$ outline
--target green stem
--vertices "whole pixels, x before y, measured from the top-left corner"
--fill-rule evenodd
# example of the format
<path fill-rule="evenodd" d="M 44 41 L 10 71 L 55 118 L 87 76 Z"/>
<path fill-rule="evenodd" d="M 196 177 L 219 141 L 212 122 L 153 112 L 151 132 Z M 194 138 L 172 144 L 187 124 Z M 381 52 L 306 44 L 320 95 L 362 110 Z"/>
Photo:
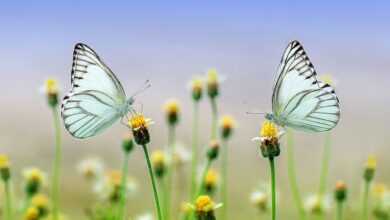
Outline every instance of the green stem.
<path fill-rule="evenodd" d="M 7 219 L 12 219 L 12 202 L 11 187 L 10 180 L 8 180 L 4 182 L 5 198 L 5 205 L 4 218 Z"/>
<path fill-rule="evenodd" d="M 276 182 L 275 167 L 274 158 L 272 157 L 269 158 L 270 163 L 271 175 L 271 180 L 272 198 L 272 220 L 276 220 Z"/>
<path fill-rule="evenodd" d="M 325 134 L 325 141 L 324 145 L 322 161 L 322 165 L 320 177 L 319 191 L 318 192 L 320 201 L 322 201 L 322 197 L 325 195 L 327 182 L 327 178 L 329 167 L 330 156 L 331 138 L 331 132 L 330 134 L 329 132 Z"/>
<path fill-rule="evenodd" d="M 198 137 L 199 117 L 199 107 L 198 102 L 194 102 L 193 107 L 193 118 L 192 139 L 192 155 L 191 174 L 191 178 L 190 199 L 193 200 L 195 196 L 197 184 L 196 179 L 197 175 L 198 159 L 199 152 L 198 147 Z"/>
<path fill-rule="evenodd" d="M 342 220 L 343 212 L 343 206 L 342 202 L 337 202 L 337 220 Z"/>
<path fill-rule="evenodd" d="M 215 140 L 217 137 L 217 127 L 218 113 L 216 99 L 214 98 L 211 99 L 212 116 L 212 120 L 211 135 L 211 140 Z"/>
<path fill-rule="evenodd" d="M 165 190 L 166 196 L 164 196 L 164 219 L 171 219 L 171 214 L 172 194 L 172 189 L 174 170 L 175 168 L 174 163 L 175 145 L 175 127 L 172 125 L 169 126 L 168 141 L 168 147 L 169 157 L 170 163 L 168 168 L 166 180 L 167 182 L 165 185 Z"/>
<path fill-rule="evenodd" d="M 58 220 L 59 218 L 59 204 L 60 178 L 61 154 L 62 149 L 61 146 L 61 135 L 60 120 L 57 106 L 53 107 L 52 106 L 52 111 L 53 115 L 55 131 L 55 159 L 53 163 L 52 186 L 52 194 L 53 216 L 53 220 Z"/>
<path fill-rule="evenodd" d="M 306 214 L 305 212 L 303 203 L 298 186 L 296 178 L 295 166 L 294 157 L 294 151 L 293 134 L 292 132 L 289 128 L 287 131 L 287 150 L 288 170 L 288 175 L 291 188 L 295 204 L 298 210 L 299 218 L 301 220 L 305 220 L 306 218 Z"/>
<path fill-rule="evenodd" d="M 121 190 L 119 208 L 118 215 L 118 219 L 122 220 L 126 219 L 126 211 L 127 193 L 127 182 L 128 170 L 129 154 L 130 156 L 129 152 L 124 152 L 124 159 L 122 169 L 121 186 Z"/>
<path fill-rule="evenodd" d="M 145 156 L 145 157 L 147 164 L 149 174 L 151 179 L 154 196 L 155 204 L 158 216 L 158 220 L 162 220 L 162 214 L 161 209 L 160 202 L 157 189 L 155 178 L 149 155 L 149 153 L 146 145 L 142 145 Z"/>
<path fill-rule="evenodd" d="M 222 172 L 221 191 L 221 195 L 223 206 L 222 205 L 221 215 L 221 219 L 226 220 L 228 215 L 227 216 L 228 206 L 228 166 L 228 144 L 227 140 L 224 139 L 222 142 L 222 166 L 221 170 Z"/>
<path fill-rule="evenodd" d="M 196 198 L 195 199 L 203 193 L 204 191 L 205 186 L 204 185 L 204 181 L 211 166 L 212 160 L 207 160 L 206 166 L 205 166 L 203 171 L 202 174 L 198 190 L 196 194 Z"/>
<path fill-rule="evenodd" d="M 362 216 L 362 220 L 368 220 L 368 207 L 369 191 L 370 183 L 369 181 L 365 181 L 364 191 L 363 198 L 363 202 L 362 206 L 363 204 L 362 211 L 363 211 Z"/>

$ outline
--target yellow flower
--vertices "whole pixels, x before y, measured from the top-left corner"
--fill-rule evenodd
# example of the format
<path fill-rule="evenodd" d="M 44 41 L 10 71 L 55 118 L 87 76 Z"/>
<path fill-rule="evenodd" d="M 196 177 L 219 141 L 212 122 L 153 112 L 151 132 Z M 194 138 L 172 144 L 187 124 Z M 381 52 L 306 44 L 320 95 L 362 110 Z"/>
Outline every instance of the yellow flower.
<path fill-rule="evenodd" d="M 209 196 L 205 195 L 201 195 L 203 196 L 199 196 L 196 200 L 195 207 L 197 212 L 206 213 L 214 210 L 215 203 L 214 205 L 214 203 Z"/>
<path fill-rule="evenodd" d="M 45 91 L 47 95 L 57 95 L 59 91 L 58 83 L 57 80 L 50 78 L 45 81 Z"/>
<path fill-rule="evenodd" d="M 233 117 L 229 115 L 223 115 L 220 122 L 221 130 L 221 134 L 224 139 L 229 138 L 232 132 L 236 125 L 236 123 Z"/>
<path fill-rule="evenodd" d="M 195 77 L 190 83 L 190 87 L 192 92 L 192 98 L 195 100 L 193 101 L 198 101 L 202 98 L 203 90 L 203 79 L 199 77 Z"/>
<path fill-rule="evenodd" d="M 218 173 L 213 169 L 209 169 L 207 173 L 204 181 L 205 181 L 206 188 L 208 186 L 215 187 L 217 185 L 218 177 Z"/>
<path fill-rule="evenodd" d="M 375 156 L 373 155 L 369 155 L 368 160 L 366 162 L 366 169 L 370 169 L 375 170 L 377 165 L 377 161 Z"/>
<path fill-rule="evenodd" d="M 32 182 L 36 183 L 41 184 L 45 181 L 45 174 L 39 169 L 34 167 L 32 168 L 28 168 L 23 171 L 23 175 L 27 183 L 28 181 L 28 183 Z"/>
<path fill-rule="evenodd" d="M 150 124 L 152 123 L 151 119 L 147 118 L 146 118 L 141 114 L 137 113 L 130 118 L 128 124 L 131 128 L 132 130 L 135 142 L 139 145 L 145 145 L 150 142 L 150 137 L 148 129 L 147 129 Z"/>
<path fill-rule="evenodd" d="M 219 83 L 218 74 L 216 69 L 209 69 L 207 73 L 207 86 L 208 94 L 211 99 L 215 98 L 219 93 Z"/>
<path fill-rule="evenodd" d="M 87 179 L 98 179 L 101 177 L 102 177 L 104 170 L 104 165 L 100 158 L 92 157 L 91 158 L 87 158 L 81 161 L 77 166 L 77 170 Z"/>
<path fill-rule="evenodd" d="M 43 194 L 38 194 L 34 196 L 31 201 L 31 204 L 36 207 L 41 208 L 46 208 L 47 210 L 49 203 L 49 201 L 47 196 Z"/>
<path fill-rule="evenodd" d="M 0 154 L 0 169 L 8 169 L 10 164 L 9 161 L 8 156 L 4 155 L 5 154 Z"/>
<path fill-rule="evenodd" d="M 24 219 L 27 220 L 38 220 L 40 216 L 39 215 L 39 210 L 35 207 L 31 207 L 29 208 L 28 208 L 26 212 L 25 217 Z"/>
<path fill-rule="evenodd" d="M 168 123 L 171 125 L 173 125 L 177 123 L 179 119 L 179 114 L 180 110 L 179 103 L 178 101 L 174 99 L 169 99 L 164 105 L 164 109 Z"/>
<path fill-rule="evenodd" d="M 165 156 L 164 152 L 160 150 L 157 150 L 153 152 L 151 156 L 152 162 L 154 164 L 158 165 L 165 164 Z"/>
<path fill-rule="evenodd" d="M 277 127 L 273 122 L 269 121 L 265 121 L 263 124 L 263 125 L 260 132 L 260 137 L 269 138 L 277 138 L 278 136 L 278 131 Z"/>

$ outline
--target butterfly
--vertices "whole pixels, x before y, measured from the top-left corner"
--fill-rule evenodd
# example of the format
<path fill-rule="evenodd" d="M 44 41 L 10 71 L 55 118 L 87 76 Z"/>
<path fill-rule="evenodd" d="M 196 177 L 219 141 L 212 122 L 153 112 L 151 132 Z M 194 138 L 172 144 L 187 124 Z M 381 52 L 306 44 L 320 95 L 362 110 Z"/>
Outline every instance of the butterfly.
<path fill-rule="evenodd" d="M 128 112 L 135 111 L 131 108 L 134 101 L 134 96 L 127 98 L 124 90 L 119 80 L 106 64 L 102 60 L 94 50 L 85 44 L 79 43 L 75 45 L 73 56 L 73 61 L 71 73 L 71 90 L 63 99 L 61 109 L 61 114 L 65 127 L 70 134 L 77 138 L 86 138 L 94 136 L 102 132 L 116 122 L 120 118 L 124 118 Z"/>
<path fill-rule="evenodd" d="M 294 129 L 309 132 L 322 132 L 331 130 L 338 124 L 340 117 L 340 109 L 339 100 L 335 93 L 335 90 L 328 84 L 322 82 L 317 79 L 317 74 L 313 66 L 302 45 L 297 41 L 291 41 L 285 50 L 279 66 L 277 78 L 273 88 L 272 103 L 272 112 L 265 115 L 266 119 L 270 120 L 282 127 L 286 126 Z"/>

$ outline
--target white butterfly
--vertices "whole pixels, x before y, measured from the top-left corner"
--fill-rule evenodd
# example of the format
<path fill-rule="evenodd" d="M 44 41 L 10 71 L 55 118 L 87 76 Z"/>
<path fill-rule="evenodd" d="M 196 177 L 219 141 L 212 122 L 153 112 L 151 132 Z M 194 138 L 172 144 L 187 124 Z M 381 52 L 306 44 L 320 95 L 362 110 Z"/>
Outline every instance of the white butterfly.
<path fill-rule="evenodd" d="M 273 89 L 272 102 L 272 109 L 273 113 L 268 113 L 265 117 L 270 120 L 283 127 L 286 126 L 299 130 L 317 132 L 321 132 L 330 130 L 336 126 L 340 118 L 340 112 L 339 101 L 333 88 L 328 84 L 318 81 L 316 77 L 316 72 L 301 44 L 297 41 L 292 41 L 287 47 L 284 53 L 279 67 L 277 79 Z"/>
<path fill-rule="evenodd" d="M 126 116 L 129 111 L 133 111 L 131 106 L 134 101 L 134 97 L 127 98 L 124 90 L 120 82 L 111 70 L 104 63 L 93 49 L 83 43 L 79 43 L 74 46 L 73 61 L 71 76 L 71 83 L 72 89 L 63 99 L 61 110 L 61 114 L 66 128 L 73 137 L 80 138 L 87 138 L 99 134 L 114 123 L 120 118 Z"/>

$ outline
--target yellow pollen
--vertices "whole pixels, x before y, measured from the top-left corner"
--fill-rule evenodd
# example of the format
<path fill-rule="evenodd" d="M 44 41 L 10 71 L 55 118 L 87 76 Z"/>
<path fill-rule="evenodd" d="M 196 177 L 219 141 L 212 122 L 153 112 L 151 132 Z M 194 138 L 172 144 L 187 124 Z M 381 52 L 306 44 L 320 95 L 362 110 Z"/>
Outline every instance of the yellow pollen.
<path fill-rule="evenodd" d="M 202 195 L 197 198 L 195 206 L 196 206 L 196 211 L 201 212 L 207 212 L 212 211 L 214 207 L 214 203 L 209 196 L 205 195 Z"/>
<path fill-rule="evenodd" d="M 375 156 L 373 155 L 369 155 L 368 159 L 366 163 L 366 168 L 369 169 L 375 170 L 377 165 L 377 161 Z"/>
<path fill-rule="evenodd" d="M 56 80 L 52 79 L 47 79 L 45 83 L 45 85 L 46 93 L 51 95 L 53 94 L 57 94 L 58 92 L 58 84 Z"/>
<path fill-rule="evenodd" d="M 9 166 L 9 161 L 8 156 L 4 155 L 5 154 L 0 154 L 0 169 L 8 168 Z"/>
<path fill-rule="evenodd" d="M 141 128 L 146 128 L 148 125 L 150 121 L 150 119 L 146 118 L 141 114 L 137 114 L 130 118 L 130 119 L 128 123 L 130 127 L 134 130 L 137 130 Z"/>
<path fill-rule="evenodd" d="M 270 121 L 265 121 L 261 129 L 260 134 L 261 137 L 273 138 L 277 138 L 278 136 L 278 130 L 275 124 Z"/>

